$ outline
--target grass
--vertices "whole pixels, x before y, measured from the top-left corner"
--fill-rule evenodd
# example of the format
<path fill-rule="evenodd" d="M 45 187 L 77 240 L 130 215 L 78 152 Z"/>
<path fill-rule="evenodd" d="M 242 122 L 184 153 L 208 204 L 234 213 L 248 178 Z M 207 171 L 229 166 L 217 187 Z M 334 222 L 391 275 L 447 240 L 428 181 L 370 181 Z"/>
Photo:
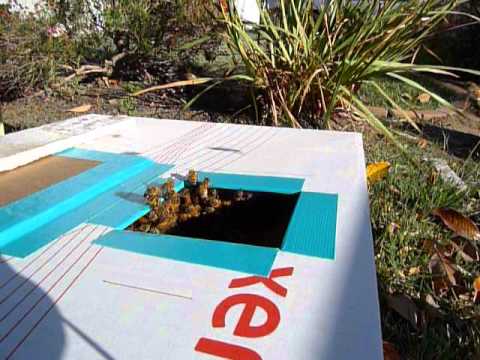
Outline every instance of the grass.
<path fill-rule="evenodd" d="M 403 83 L 402 82 L 387 78 L 381 78 L 376 81 L 392 100 L 407 110 L 418 110 L 435 109 L 439 107 L 438 103 L 433 101 L 429 101 L 426 103 L 422 103 L 417 99 L 423 92 L 418 89 L 408 86 Z M 386 108 L 392 108 L 391 103 L 384 97 L 378 96 L 377 91 L 373 85 L 369 83 L 365 83 L 360 89 L 358 94 L 360 99 L 370 106 L 378 106 Z"/>
<path fill-rule="evenodd" d="M 478 215 L 480 208 L 480 188 L 477 180 L 480 176 L 480 166 L 472 160 L 465 162 L 450 157 L 434 146 L 425 151 L 410 143 L 408 149 L 418 157 L 427 155 L 446 158 L 452 168 L 460 174 L 469 187 L 469 191 L 465 193 L 442 181 L 431 167 L 424 163 L 417 169 L 386 142 L 370 139 L 367 149 L 368 158 L 370 162 L 388 160 L 392 165 L 391 173 L 384 180 L 370 186 L 371 214 L 375 245 L 375 257 L 378 277 L 381 306 L 383 338 L 395 345 L 406 359 L 474 359 L 480 357 L 480 330 L 479 305 L 473 305 L 471 297 L 473 278 L 480 273 L 480 264 L 476 262 L 466 262 L 457 255 L 451 259 L 470 275 L 463 274 L 459 287 L 450 289 L 446 295 L 440 296 L 432 288 L 432 278 L 428 266 L 432 254 L 428 244 L 435 243 L 447 247 L 451 242 L 454 235 L 434 219 L 431 213 L 434 208 L 441 207 L 454 208 L 467 215 Z M 388 295 L 403 294 L 413 299 L 423 323 L 416 327 L 388 306 Z M 429 295 L 433 298 L 440 308 L 432 311 L 432 307 L 426 300 Z"/>

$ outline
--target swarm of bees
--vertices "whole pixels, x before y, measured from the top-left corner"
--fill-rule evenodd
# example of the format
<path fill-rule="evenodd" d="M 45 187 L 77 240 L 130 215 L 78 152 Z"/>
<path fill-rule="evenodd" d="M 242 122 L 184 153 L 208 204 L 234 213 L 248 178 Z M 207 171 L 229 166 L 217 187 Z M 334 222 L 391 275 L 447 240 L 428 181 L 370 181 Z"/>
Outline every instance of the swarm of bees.
<path fill-rule="evenodd" d="M 221 208 L 230 207 L 232 203 L 244 201 L 249 199 L 251 195 L 240 190 L 236 192 L 233 198 L 229 199 L 222 199 L 216 189 L 210 188 L 210 182 L 207 177 L 202 181 L 198 181 L 198 175 L 196 171 L 190 169 L 185 181 L 185 187 L 177 193 L 174 188 L 174 182 L 171 178 L 161 185 L 148 187 L 144 195 L 145 200 L 151 209 L 149 213 L 140 219 L 131 226 L 132 230 L 152 233 L 156 234 L 165 233 L 181 223 L 200 216 L 213 213 Z"/>

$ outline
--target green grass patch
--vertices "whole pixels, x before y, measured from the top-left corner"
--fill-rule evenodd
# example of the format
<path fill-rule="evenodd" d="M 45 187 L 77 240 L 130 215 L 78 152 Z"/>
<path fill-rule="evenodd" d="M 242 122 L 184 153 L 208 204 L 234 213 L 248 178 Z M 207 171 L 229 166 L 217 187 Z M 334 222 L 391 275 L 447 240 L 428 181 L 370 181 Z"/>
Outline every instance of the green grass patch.
<path fill-rule="evenodd" d="M 434 243 L 440 248 L 449 248 L 454 235 L 431 215 L 432 210 L 439 207 L 453 208 L 478 221 L 478 215 L 480 208 L 478 179 L 480 175 L 480 166 L 471 160 L 465 161 L 449 157 L 434 146 L 424 151 L 414 145 L 408 145 L 409 150 L 418 158 L 429 156 L 446 158 L 451 168 L 459 174 L 469 187 L 469 191 L 463 192 L 442 180 L 432 167 L 423 162 L 418 168 L 411 164 L 388 143 L 375 140 L 368 143 L 367 150 L 369 162 L 388 161 L 393 165 L 389 174 L 384 180 L 370 186 L 371 217 L 375 244 L 375 256 L 379 285 L 383 338 L 394 344 L 406 359 L 479 359 L 480 339 L 479 306 L 472 303 L 473 280 L 480 272 L 480 265 L 478 261 L 466 262 L 458 253 L 451 256 L 451 261 L 463 270 L 456 272 L 460 279 L 458 286 L 451 288 L 441 296 L 432 289 L 432 275 L 429 270 L 429 262 L 433 253 L 427 245 Z M 413 325 L 388 305 L 388 295 L 403 294 L 413 299 L 418 311 L 418 327 Z M 429 304 L 426 297 L 431 297 L 438 305 L 438 309 Z"/>

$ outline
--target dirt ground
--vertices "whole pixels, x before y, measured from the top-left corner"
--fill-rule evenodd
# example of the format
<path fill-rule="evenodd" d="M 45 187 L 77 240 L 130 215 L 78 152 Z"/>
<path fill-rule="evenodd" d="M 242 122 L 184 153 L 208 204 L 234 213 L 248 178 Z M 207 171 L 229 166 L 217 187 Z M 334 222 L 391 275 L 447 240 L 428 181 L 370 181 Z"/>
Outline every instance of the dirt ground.
<path fill-rule="evenodd" d="M 248 106 L 248 98 L 242 95 L 241 90 L 229 88 L 219 88 L 200 99 L 195 106 L 185 111 L 182 106 L 199 90 L 190 89 L 165 91 L 158 93 L 151 93 L 139 98 L 131 97 L 131 92 L 145 85 L 128 82 L 118 82 L 110 87 L 94 82 L 66 88 L 60 91 L 49 93 L 42 92 L 31 96 L 20 98 L 2 105 L 0 121 L 4 123 L 6 133 L 12 132 L 70 118 L 80 114 L 69 110 L 82 105 L 90 105 L 90 109 L 84 113 L 95 113 L 99 114 L 141 116 L 162 119 L 182 119 L 186 120 L 235 123 L 255 123 L 252 112 L 241 110 Z M 427 110 L 428 114 L 438 112 L 438 116 L 432 116 L 428 119 L 418 120 L 423 134 L 412 132 L 414 136 L 423 137 L 437 144 L 451 154 L 461 158 L 467 158 L 473 151 L 476 157 L 480 155 L 479 149 L 480 137 L 480 118 L 475 112 L 474 108 L 470 107 L 470 111 L 465 112 L 465 116 L 453 115 L 445 116 L 445 111 L 441 109 Z M 460 85 L 449 86 L 449 91 L 454 91 L 456 100 L 454 104 L 461 109 L 468 95 Z M 332 129 L 343 130 L 360 130 L 355 126 L 335 123 Z"/>

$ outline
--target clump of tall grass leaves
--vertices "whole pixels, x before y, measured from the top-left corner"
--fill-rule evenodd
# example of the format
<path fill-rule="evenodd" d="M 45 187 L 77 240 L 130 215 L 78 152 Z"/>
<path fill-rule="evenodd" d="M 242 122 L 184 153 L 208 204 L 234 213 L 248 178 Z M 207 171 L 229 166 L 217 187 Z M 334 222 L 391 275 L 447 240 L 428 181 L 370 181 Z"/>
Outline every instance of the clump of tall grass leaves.
<path fill-rule="evenodd" d="M 242 79 L 254 84 L 255 96 L 260 97 L 269 114 L 273 125 L 287 125 L 297 127 L 328 127 L 329 121 L 338 109 L 347 110 L 355 117 L 366 121 L 373 127 L 395 141 L 390 130 L 370 111 L 358 94 L 360 87 L 368 83 L 394 108 L 405 114 L 405 118 L 415 127 L 417 126 L 382 87 L 380 79 L 391 78 L 430 95 L 432 99 L 445 106 L 454 109 L 446 100 L 423 86 L 410 75 L 425 73 L 453 76 L 458 72 L 480 73 L 473 70 L 415 64 L 414 60 L 423 43 L 459 4 L 457 0 L 339 0 L 328 1 L 315 8 L 313 0 L 279 0 L 277 9 L 273 11 L 260 4 L 261 9 L 260 24 L 246 24 L 242 21 L 236 8 L 232 2 L 222 8 L 222 19 L 226 29 L 226 39 L 233 55 L 243 64 L 244 72 Z"/>

